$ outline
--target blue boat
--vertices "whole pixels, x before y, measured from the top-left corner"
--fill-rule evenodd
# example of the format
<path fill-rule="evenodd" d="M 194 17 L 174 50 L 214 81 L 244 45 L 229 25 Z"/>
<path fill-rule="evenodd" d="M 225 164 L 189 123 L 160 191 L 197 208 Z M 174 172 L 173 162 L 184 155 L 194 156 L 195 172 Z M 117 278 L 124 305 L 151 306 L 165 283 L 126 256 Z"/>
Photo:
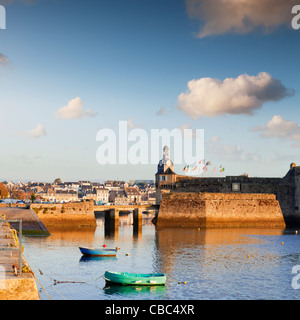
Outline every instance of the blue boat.
<path fill-rule="evenodd" d="M 88 248 L 84 248 L 80 247 L 79 248 L 81 252 L 84 256 L 99 257 L 115 257 L 117 253 L 118 250 L 116 249 L 97 249 L 91 248 L 93 249 Z"/>

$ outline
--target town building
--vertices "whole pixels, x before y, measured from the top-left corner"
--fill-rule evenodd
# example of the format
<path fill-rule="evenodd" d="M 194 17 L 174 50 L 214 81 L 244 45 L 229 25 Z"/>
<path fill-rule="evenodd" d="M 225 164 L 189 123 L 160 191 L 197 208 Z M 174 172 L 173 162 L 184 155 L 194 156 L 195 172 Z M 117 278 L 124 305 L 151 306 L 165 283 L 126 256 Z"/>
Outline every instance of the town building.
<path fill-rule="evenodd" d="M 136 204 L 141 202 L 141 196 L 138 188 L 134 187 L 125 187 L 124 189 L 126 197 L 127 197 L 127 202 L 130 203 Z"/>
<path fill-rule="evenodd" d="M 100 201 L 100 203 L 104 203 L 105 204 L 109 202 L 109 190 L 106 188 L 102 187 L 98 187 L 94 189 L 96 192 L 96 200 L 99 204 Z"/>

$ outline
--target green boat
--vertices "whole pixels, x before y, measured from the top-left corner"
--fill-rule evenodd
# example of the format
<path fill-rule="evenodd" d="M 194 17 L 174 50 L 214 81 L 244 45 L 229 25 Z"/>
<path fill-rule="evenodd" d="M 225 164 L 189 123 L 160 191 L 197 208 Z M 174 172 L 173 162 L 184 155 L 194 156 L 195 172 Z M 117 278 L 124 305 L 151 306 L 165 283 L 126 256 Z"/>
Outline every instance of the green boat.
<path fill-rule="evenodd" d="M 165 285 L 166 281 L 166 275 L 162 273 L 146 274 L 129 273 L 125 272 L 114 272 L 106 271 L 104 275 L 104 279 L 106 280 L 106 284 L 110 285 L 114 284 L 121 285 L 133 285 L 137 286 L 144 285 L 152 286 L 159 285 Z"/>

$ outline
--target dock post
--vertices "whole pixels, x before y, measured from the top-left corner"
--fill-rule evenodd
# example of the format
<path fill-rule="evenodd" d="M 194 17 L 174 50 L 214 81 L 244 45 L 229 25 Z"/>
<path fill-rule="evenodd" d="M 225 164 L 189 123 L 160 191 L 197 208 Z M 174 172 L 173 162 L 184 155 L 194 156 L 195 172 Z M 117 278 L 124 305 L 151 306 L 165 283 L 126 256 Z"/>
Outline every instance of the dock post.
<path fill-rule="evenodd" d="M 20 219 L 19 224 L 19 274 L 21 277 L 22 273 L 22 232 L 23 234 L 22 227 L 22 219 Z"/>
<path fill-rule="evenodd" d="M 111 209 L 106 211 L 105 212 L 105 236 L 110 237 L 114 237 L 118 236 L 119 222 L 119 211 L 115 209 Z"/>
<path fill-rule="evenodd" d="M 142 231 L 142 209 L 136 208 L 135 208 L 133 212 L 133 231 L 134 235 L 140 234 Z"/>

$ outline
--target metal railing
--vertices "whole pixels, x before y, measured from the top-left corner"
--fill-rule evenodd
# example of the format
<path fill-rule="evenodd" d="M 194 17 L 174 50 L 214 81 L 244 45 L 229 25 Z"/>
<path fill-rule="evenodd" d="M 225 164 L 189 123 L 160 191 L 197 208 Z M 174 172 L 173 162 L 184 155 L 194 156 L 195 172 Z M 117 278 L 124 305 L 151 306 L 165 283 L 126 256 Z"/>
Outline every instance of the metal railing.
<path fill-rule="evenodd" d="M 0 220 L 0 223 L 19 223 L 19 247 L 14 247 L 0 248 L 0 251 L 4 251 L 19 250 L 19 274 L 21 277 L 22 273 L 22 221 L 21 219 L 19 220 Z"/>

